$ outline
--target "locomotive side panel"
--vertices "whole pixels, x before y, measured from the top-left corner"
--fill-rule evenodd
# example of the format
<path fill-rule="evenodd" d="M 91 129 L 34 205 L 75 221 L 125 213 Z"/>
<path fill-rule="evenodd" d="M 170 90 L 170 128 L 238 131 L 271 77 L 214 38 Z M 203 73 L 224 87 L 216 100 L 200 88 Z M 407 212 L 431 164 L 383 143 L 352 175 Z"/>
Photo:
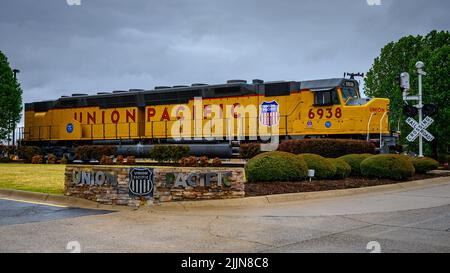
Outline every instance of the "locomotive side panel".
<path fill-rule="evenodd" d="M 122 108 L 101 109 L 98 107 L 86 107 L 82 108 L 52 109 L 46 112 L 42 112 L 26 111 L 25 116 L 26 130 L 25 140 L 33 141 L 46 140 L 90 140 L 113 139 L 138 139 L 142 136 L 144 121 L 144 111 L 138 107 Z"/>

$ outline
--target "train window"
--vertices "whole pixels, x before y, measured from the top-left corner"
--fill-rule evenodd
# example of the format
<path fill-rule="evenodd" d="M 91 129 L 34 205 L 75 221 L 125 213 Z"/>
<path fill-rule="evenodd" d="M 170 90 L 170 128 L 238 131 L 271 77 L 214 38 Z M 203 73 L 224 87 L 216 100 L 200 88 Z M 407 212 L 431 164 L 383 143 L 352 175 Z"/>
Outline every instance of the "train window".
<path fill-rule="evenodd" d="M 343 88 L 342 91 L 342 99 L 345 101 L 347 101 L 348 98 L 358 98 L 358 96 L 356 90 L 357 89 L 351 88 Z"/>
<path fill-rule="evenodd" d="M 331 90 L 314 92 L 315 97 L 314 100 L 314 104 L 317 105 L 330 105 L 339 104 L 339 101 L 337 93 L 335 89 Z"/>

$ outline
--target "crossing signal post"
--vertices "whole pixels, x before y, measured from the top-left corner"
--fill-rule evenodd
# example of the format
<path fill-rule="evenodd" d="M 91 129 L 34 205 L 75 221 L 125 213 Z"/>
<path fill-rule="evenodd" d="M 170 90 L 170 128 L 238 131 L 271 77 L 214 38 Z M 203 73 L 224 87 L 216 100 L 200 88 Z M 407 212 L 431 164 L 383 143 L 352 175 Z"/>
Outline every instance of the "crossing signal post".
<path fill-rule="evenodd" d="M 418 136 L 419 140 L 419 157 L 423 157 L 423 137 L 428 141 L 432 141 L 434 138 L 434 136 L 426 130 L 434 121 L 429 115 L 435 114 L 437 110 L 434 104 L 429 104 L 423 105 L 422 92 L 422 76 L 427 74 L 423 71 L 424 63 L 420 61 L 416 63 L 416 67 L 418 72 L 418 76 L 419 88 L 417 96 L 409 96 L 410 85 L 409 80 L 409 75 L 406 71 L 400 74 L 400 86 L 402 90 L 403 94 L 403 99 L 406 103 L 403 111 L 408 117 L 407 122 L 414 130 L 407 136 L 407 140 L 411 142 L 415 141 Z M 413 106 L 407 105 L 408 101 L 416 101 L 419 103 Z M 419 119 L 418 123 L 412 118 L 418 113 Z M 424 110 L 427 117 L 423 121 L 423 114 Z"/>

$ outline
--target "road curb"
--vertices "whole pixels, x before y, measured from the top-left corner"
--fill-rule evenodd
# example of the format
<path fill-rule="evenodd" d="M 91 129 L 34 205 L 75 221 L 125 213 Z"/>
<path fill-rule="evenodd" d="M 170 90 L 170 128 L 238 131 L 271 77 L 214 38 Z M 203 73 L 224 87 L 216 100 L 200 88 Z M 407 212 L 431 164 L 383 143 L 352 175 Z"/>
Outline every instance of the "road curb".
<path fill-rule="evenodd" d="M 200 208 L 214 208 L 218 209 L 222 208 L 245 207 L 265 207 L 273 204 L 302 201 L 347 196 L 361 194 L 367 194 L 388 191 L 402 191 L 413 188 L 419 188 L 425 186 L 430 186 L 450 183 L 450 177 L 441 177 L 435 178 L 407 182 L 359 188 L 346 189 L 325 191 L 296 193 L 282 194 L 242 198 L 236 199 L 210 200 L 198 201 L 187 201 L 167 203 L 162 203 L 151 208 L 164 209 L 181 208 L 185 209 Z"/>
<path fill-rule="evenodd" d="M 216 200 L 186 201 L 161 203 L 156 205 L 150 205 L 142 208 L 145 209 L 154 209 L 158 210 L 165 209 L 178 209 L 209 208 L 221 209 L 243 207 L 265 207 L 273 204 L 337 197 L 361 194 L 367 194 L 388 191 L 403 191 L 412 188 L 437 185 L 450 183 L 450 177 L 438 177 L 429 179 L 368 187 L 347 189 L 325 191 L 293 193 L 251 197 Z M 6 189 L 0 189 L 0 197 L 15 199 L 21 199 L 26 201 L 45 202 L 72 207 L 121 211 L 124 210 L 135 210 L 126 206 L 103 205 L 96 202 L 69 196 Z"/>

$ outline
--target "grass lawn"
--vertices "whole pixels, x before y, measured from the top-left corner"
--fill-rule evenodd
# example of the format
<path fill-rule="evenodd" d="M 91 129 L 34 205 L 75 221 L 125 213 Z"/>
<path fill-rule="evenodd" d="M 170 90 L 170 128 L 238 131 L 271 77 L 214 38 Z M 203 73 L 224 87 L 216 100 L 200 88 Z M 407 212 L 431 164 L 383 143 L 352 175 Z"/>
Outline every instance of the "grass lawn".
<path fill-rule="evenodd" d="M 58 194 L 63 194 L 64 190 L 64 175 L 65 165 L 56 164 L 52 165 L 42 164 L 37 165 L 33 164 L 0 164 L 0 188 L 7 189 L 12 189 L 45 193 Z"/>

